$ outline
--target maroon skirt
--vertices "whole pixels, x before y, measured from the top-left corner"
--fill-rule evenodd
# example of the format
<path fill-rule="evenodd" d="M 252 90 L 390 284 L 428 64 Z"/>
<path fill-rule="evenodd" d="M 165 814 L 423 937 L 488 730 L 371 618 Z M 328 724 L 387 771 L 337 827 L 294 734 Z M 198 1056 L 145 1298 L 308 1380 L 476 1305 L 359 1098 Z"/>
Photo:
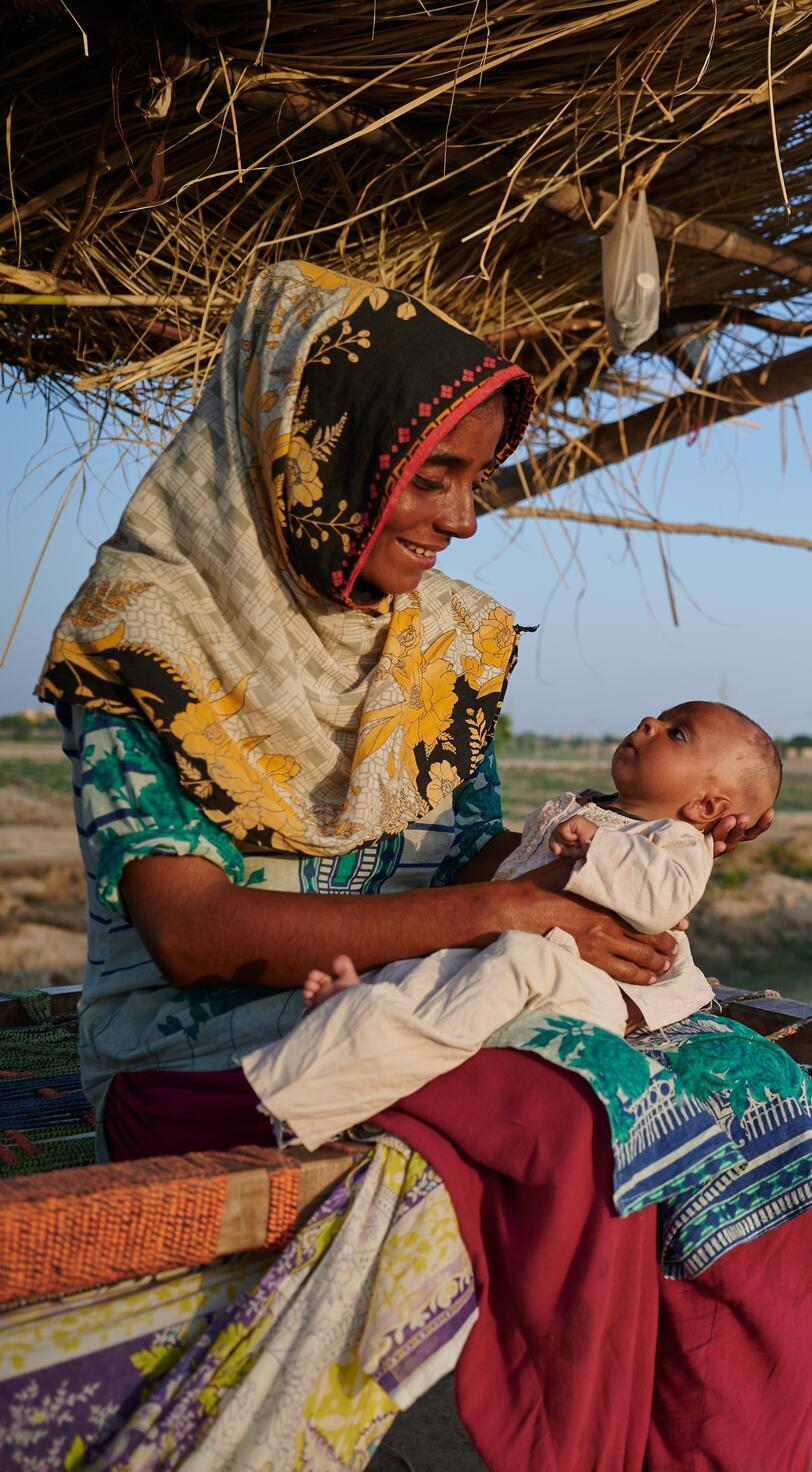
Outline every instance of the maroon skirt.
<path fill-rule="evenodd" d="M 486 1050 L 379 1116 L 379 1122 L 425 1156 L 448 1188 L 475 1274 L 479 1314 L 459 1361 L 456 1378 L 458 1406 L 471 1439 L 491 1472 L 770 1472 L 808 1472 L 812 1458 L 812 1212 L 726 1255 L 693 1282 L 666 1282 L 659 1270 L 655 1208 L 619 1220 L 612 1206 L 610 1139 L 604 1110 L 583 1080 L 544 1061 L 512 1051 Z M 184 1074 L 151 1070 L 116 1077 L 105 1103 L 104 1126 L 112 1160 L 273 1142 L 271 1128 L 241 1070 Z"/>

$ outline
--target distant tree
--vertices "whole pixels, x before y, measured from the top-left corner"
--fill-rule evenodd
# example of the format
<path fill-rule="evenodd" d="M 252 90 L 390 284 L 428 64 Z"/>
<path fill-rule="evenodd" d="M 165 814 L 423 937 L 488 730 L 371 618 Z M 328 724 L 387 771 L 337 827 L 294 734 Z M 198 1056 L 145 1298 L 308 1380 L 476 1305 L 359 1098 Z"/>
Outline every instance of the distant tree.
<path fill-rule="evenodd" d="M 499 717 L 495 729 L 495 745 L 497 752 L 504 750 L 505 746 L 511 744 L 514 738 L 513 728 L 511 718 L 507 713 L 502 712 Z"/>
<path fill-rule="evenodd" d="M 794 736 L 782 744 L 786 746 L 800 749 L 812 747 L 812 736 L 805 733 L 794 735 Z"/>
<path fill-rule="evenodd" d="M 0 717 L 0 739 L 17 740 L 31 740 L 33 733 L 33 724 L 28 718 L 21 714 L 11 714 Z"/>

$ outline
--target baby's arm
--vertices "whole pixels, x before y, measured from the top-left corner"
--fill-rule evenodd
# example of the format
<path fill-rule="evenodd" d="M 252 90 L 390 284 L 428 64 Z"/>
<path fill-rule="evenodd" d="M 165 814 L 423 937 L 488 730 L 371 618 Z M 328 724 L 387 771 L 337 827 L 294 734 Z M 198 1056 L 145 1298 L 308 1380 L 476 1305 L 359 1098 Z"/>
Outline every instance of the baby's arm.
<path fill-rule="evenodd" d="M 697 904 L 705 889 L 712 869 L 712 842 L 685 823 L 667 819 L 658 819 L 632 830 L 622 830 L 599 826 L 589 845 L 587 857 L 575 865 L 564 890 L 612 910 L 639 932 L 652 934 L 671 929 Z"/>

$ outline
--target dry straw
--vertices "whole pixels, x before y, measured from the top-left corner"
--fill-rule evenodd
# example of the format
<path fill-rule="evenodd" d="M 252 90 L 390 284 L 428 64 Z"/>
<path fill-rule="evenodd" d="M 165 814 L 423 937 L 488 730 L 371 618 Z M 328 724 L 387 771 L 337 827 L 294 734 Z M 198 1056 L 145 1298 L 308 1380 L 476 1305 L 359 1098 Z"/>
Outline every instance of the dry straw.
<path fill-rule="evenodd" d="M 717 418 L 719 400 L 736 401 L 735 375 L 747 375 L 749 404 L 759 404 L 757 373 L 809 329 L 812 266 L 812 6 L 808 0 L 570 0 L 562 7 L 526 0 L 335 0 L 286 0 L 272 7 L 263 0 L 116 0 L 16 0 L 0 20 L 5 161 L 0 239 L 0 358 L 7 372 L 45 385 L 54 396 L 80 394 L 120 432 L 128 414 L 171 424 L 212 370 L 224 322 L 256 272 L 281 256 L 302 254 L 422 295 L 527 364 L 540 386 L 535 450 L 600 467 L 595 428 L 614 424 L 614 460 L 673 436 L 672 394 L 692 394 L 691 429 Z M 611 223 L 618 192 L 645 184 L 660 245 L 664 314 L 658 339 L 637 359 L 614 362 L 603 324 L 598 233 Z M 801 352 L 782 381 L 787 395 L 812 385 L 812 364 Z M 624 416 L 650 409 L 643 443 Z M 540 489 L 529 460 L 523 485 Z"/>

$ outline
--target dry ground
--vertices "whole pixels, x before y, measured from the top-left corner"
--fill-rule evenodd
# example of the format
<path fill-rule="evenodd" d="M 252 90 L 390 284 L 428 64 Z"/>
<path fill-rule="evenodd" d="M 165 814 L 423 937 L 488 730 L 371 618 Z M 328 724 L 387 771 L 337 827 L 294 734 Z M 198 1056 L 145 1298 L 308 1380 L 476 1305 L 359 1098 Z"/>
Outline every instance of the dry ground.
<path fill-rule="evenodd" d="M 86 952 L 85 930 L 86 916 L 85 886 L 73 822 L 71 800 L 66 794 L 22 785 L 0 786 L 0 990 L 82 981 Z"/>
<path fill-rule="evenodd" d="M 457 1414 L 454 1398 L 453 1376 L 448 1376 L 395 1421 L 376 1455 L 369 1464 L 370 1472 L 486 1472 L 485 1465 L 475 1451 Z"/>

